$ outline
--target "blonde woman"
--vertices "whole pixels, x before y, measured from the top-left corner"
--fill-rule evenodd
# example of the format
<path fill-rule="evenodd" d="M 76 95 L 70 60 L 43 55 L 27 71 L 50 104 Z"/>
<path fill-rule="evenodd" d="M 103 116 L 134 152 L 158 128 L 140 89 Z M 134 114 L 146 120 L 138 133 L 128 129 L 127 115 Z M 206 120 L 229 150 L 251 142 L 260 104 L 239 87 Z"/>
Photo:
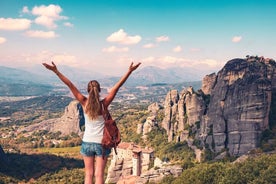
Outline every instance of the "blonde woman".
<path fill-rule="evenodd" d="M 81 153 L 83 157 L 85 168 L 85 184 L 92 184 L 93 178 L 95 176 L 95 184 L 104 184 L 104 172 L 108 156 L 112 150 L 105 150 L 104 160 L 102 154 L 102 149 L 101 142 L 103 135 L 104 120 L 102 114 L 102 108 L 101 101 L 106 109 L 110 105 L 117 93 L 119 89 L 125 82 L 134 70 L 138 68 L 141 63 L 135 64 L 131 63 L 126 73 L 111 89 L 107 96 L 102 100 L 100 98 L 100 94 L 101 90 L 100 85 L 96 80 L 91 80 L 88 84 L 87 90 L 88 94 L 88 97 L 84 96 L 69 79 L 60 72 L 54 62 L 52 62 L 52 65 L 45 63 L 42 64 L 48 69 L 54 72 L 59 78 L 63 82 L 67 85 L 73 94 L 75 98 L 79 101 L 82 106 L 84 110 L 85 124 L 85 130 L 84 135 L 82 140 Z"/>

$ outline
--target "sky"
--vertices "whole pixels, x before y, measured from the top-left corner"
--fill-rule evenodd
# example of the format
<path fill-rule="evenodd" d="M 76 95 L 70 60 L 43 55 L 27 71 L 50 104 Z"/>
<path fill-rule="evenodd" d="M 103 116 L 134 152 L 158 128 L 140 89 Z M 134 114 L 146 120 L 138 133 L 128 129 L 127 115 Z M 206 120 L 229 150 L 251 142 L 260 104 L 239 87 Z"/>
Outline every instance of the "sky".
<path fill-rule="evenodd" d="M 77 70 L 82 69 L 113 75 L 121 75 L 128 67 L 131 62 L 142 62 L 141 67 L 154 66 L 165 69 L 170 67 L 187 68 L 204 75 L 220 70 L 227 61 L 236 58 L 244 58 L 248 55 L 262 56 L 276 60 L 276 0 L 270 0 L 92 0 L 88 1 L 66 0 L 0 0 L 0 66 L 17 67 L 30 67 L 46 62 L 54 61 L 58 65 L 64 65 L 72 67 Z"/>

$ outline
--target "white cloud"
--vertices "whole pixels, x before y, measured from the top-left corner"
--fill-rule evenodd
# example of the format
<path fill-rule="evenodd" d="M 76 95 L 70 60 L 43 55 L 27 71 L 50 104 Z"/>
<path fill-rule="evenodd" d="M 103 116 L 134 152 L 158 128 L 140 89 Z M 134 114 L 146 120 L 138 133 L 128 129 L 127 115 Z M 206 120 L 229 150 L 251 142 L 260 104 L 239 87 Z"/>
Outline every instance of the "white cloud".
<path fill-rule="evenodd" d="M 56 35 L 54 31 L 45 31 L 35 30 L 32 30 L 28 31 L 24 34 L 29 37 L 42 38 L 46 38 L 46 39 L 50 38 L 54 38 L 58 36 L 59 35 Z"/>
<path fill-rule="evenodd" d="M 76 56 L 66 53 L 54 53 L 50 51 L 46 50 L 44 50 L 37 53 L 32 54 L 28 54 L 22 55 L 23 59 L 20 59 L 27 62 L 31 65 L 32 64 L 40 64 L 46 62 L 46 63 L 50 63 L 52 61 L 56 63 L 54 64 L 61 65 L 65 65 L 73 67 L 78 67 L 79 65 L 78 61 L 76 57 Z"/>
<path fill-rule="evenodd" d="M 33 15 L 44 16 L 51 17 L 55 19 L 59 19 L 63 18 L 59 15 L 62 11 L 62 8 L 60 6 L 51 4 L 52 5 L 47 6 L 43 5 L 39 6 L 35 6 L 32 10 Z"/>
<path fill-rule="evenodd" d="M 182 47 L 180 46 L 175 46 L 177 47 L 173 48 L 173 52 L 181 52 L 182 51 Z"/>
<path fill-rule="evenodd" d="M 187 66 L 188 63 L 189 64 L 189 60 L 185 59 L 185 58 L 169 56 L 159 57 L 155 57 L 151 56 L 143 59 L 142 60 L 143 65 L 154 65 L 163 68 L 169 67 L 173 67 L 177 66 L 178 67 Z"/>
<path fill-rule="evenodd" d="M 156 45 L 152 43 L 148 43 L 148 44 L 143 45 L 143 48 L 154 48 Z"/>
<path fill-rule="evenodd" d="M 6 42 L 6 38 L 2 37 L 0 37 L 0 44 L 2 44 Z"/>
<path fill-rule="evenodd" d="M 232 42 L 237 43 L 241 41 L 242 39 L 242 37 L 240 36 L 235 36 L 232 38 Z"/>
<path fill-rule="evenodd" d="M 114 46 L 110 46 L 112 47 L 104 48 L 101 50 L 104 52 L 110 52 L 108 53 L 117 52 L 128 52 L 129 50 L 129 48 L 127 47 L 119 48 Z"/>
<path fill-rule="evenodd" d="M 163 68 L 175 67 L 194 68 L 202 70 L 202 71 L 206 70 L 217 70 L 221 68 L 222 66 L 222 64 L 217 61 L 213 59 L 193 60 L 181 57 L 177 57 L 171 56 L 167 55 L 169 56 L 159 57 L 155 57 L 151 56 L 146 58 L 141 59 L 141 63 L 142 62 L 144 66 L 157 66 Z"/>
<path fill-rule="evenodd" d="M 54 22 L 55 20 L 49 17 L 45 16 L 40 16 L 35 19 L 35 23 L 41 25 L 45 26 L 50 29 L 53 29 L 57 27 L 57 26 Z"/>
<path fill-rule="evenodd" d="M 30 13 L 30 12 L 27 6 L 24 6 L 22 9 L 22 13 Z"/>
<path fill-rule="evenodd" d="M 219 62 L 213 59 L 205 59 L 200 61 L 199 60 L 199 64 L 204 65 L 204 64 L 209 66 L 210 67 L 216 67 L 220 66 Z"/>
<path fill-rule="evenodd" d="M 116 32 L 112 33 L 106 40 L 109 42 L 116 42 L 122 44 L 130 45 L 132 44 L 136 44 L 140 42 L 142 38 L 139 35 L 133 36 L 126 35 L 128 34 L 122 29 L 121 29 Z"/>
<path fill-rule="evenodd" d="M 31 25 L 31 21 L 27 19 L 20 19 L 4 18 L 0 18 L 0 30 L 9 30 L 11 31 L 24 30 L 28 29 Z"/>
<path fill-rule="evenodd" d="M 152 56 L 145 58 L 142 59 L 143 65 L 145 62 L 146 65 L 150 65 L 154 63 L 156 60 L 156 58 Z"/>
<path fill-rule="evenodd" d="M 69 27 L 74 27 L 74 25 L 73 24 L 69 22 L 65 22 L 64 25 L 64 26 Z"/>
<path fill-rule="evenodd" d="M 32 52 L 32 50 L 27 50 L 29 51 L 19 52 L 16 54 L 10 54 L 2 55 L 0 59 L 0 65 L 12 67 L 27 67 L 39 64 L 40 65 L 45 62 L 49 63 L 52 61 L 59 65 L 65 65 L 75 67 L 80 67 L 83 62 L 77 62 L 80 61 L 77 57 L 68 53 L 58 53 L 46 50 L 42 50 L 38 52 Z"/>
<path fill-rule="evenodd" d="M 156 42 L 166 42 L 170 40 L 168 36 L 161 36 L 156 38 Z"/>
<path fill-rule="evenodd" d="M 50 29 L 53 29 L 57 27 L 57 26 L 55 23 L 55 21 L 64 19 L 68 19 L 67 17 L 63 16 L 60 15 L 61 11 L 62 13 L 62 9 L 60 6 L 51 4 L 52 5 L 47 6 L 43 5 L 39 6 L 35 6 L 32 10 L 32 14 L 39 16 L 35 19 L 35 23 L 46 27 Z"/>
<path fill-rule="evenodd" d="M 187 61 L 183 58 L 179 58 L 171 56 L 163 56 L 165 57 L 161 57 L 160 60 L 167 64 L 176 64 L 180 62 Z"/>
<path fill-rule="evenodd" d="M 66 65 L 71 66 L 77 66 L 78 64 L 76 57 L 74 55 L 64 54 L 57 54 L 52 56 L 52 61 L 53 61 L 58 64 Z"/>

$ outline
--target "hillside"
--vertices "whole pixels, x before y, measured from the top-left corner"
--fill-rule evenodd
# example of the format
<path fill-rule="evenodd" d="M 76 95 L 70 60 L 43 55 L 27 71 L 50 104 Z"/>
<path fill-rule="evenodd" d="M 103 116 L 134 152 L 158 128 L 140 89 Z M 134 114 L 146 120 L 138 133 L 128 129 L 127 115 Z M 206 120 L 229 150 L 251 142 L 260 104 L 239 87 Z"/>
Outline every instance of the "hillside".
<path fill-rule="evenodd" d="M 0 96 L 28 96 L 45 95 L 49 94 L 53 89 L 53 86 L 52 86 L 47 83 L 47 79 L 44 78 L 40 75 L 34 74 L 23 70 L 11 68 L 0 66 Z"/>
<path fill-rule="evenodd" d="M 65 106 L 69 104 L 70 101 L 72 101 L 72 98 L 64 96 L 44 96 L 42 97 L 34 97 L 29 99 L 16 101 L 0 102 L 0 117 L 4 117 L 8 120 L 2 121 L 0 121 L 1 122 L 0 127 L 4 127 L 8 125 L 10 126 L 12 125 L 29 124 L 36 123 L 40 121 L 44 118 L 56 116 L 58 114 L 64 111 Z"/>

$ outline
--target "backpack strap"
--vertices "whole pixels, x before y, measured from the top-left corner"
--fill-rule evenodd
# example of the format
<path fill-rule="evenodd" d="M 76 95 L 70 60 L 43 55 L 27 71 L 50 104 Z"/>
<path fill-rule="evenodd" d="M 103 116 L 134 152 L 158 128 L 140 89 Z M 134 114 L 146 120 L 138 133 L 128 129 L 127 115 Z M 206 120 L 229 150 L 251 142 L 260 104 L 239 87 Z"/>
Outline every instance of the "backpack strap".
<path fill-rule="evenodd" d="M 111 117 L 109 112 L 107 108 L 104 106 L 103 101 L 101 101 L 102 108 L 101 106 L 102 111 L 102 115 L 105 121 L 107 121 Z M 103 145 L 102 146 L 102 158 L 104 159 L 106 151 L 106 147 L 105 149 Z M 105 123 L 104 121 L 104 125 L 105 127 Z"/>
<path fill-rule="evenodd" d="M 108 110 L 104 105 L 102 101 L 101 100 L 102 110 L 102 114 L 105 121 L 112 118 L 111 117 L 111 116 Z"/>

